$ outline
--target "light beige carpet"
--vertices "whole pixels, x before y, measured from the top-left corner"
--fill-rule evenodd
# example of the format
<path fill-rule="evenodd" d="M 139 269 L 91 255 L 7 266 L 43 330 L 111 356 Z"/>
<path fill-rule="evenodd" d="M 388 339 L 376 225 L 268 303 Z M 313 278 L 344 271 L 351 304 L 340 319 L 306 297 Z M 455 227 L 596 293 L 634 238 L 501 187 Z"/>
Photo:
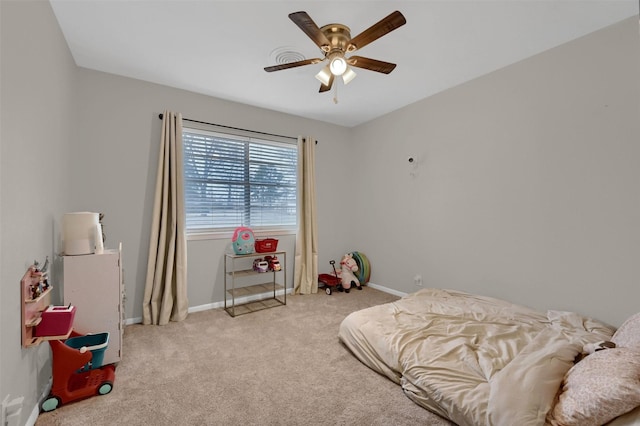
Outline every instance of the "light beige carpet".
<path fill-rule="evenodd" d="M 52 412 L 40 414 L 36 425 L 312 425 L 451 425 L 447 421 L 417 406 L 406 397 L 399 386 L 363 365 L 338 341 L 337 334 L 340 322 L 350 312 L 397 299 L 391 295 L 366 287 L 362 290 L 343 293 L 289 296 L 285 305 L 232 318 L 223 310 L 218 309 L 190 314 L 185 321 L 164 326 L 131 325 L 125 329 L 122 360 L 118 365 L 114 387 L 110 394 L 68 404 Z"/>

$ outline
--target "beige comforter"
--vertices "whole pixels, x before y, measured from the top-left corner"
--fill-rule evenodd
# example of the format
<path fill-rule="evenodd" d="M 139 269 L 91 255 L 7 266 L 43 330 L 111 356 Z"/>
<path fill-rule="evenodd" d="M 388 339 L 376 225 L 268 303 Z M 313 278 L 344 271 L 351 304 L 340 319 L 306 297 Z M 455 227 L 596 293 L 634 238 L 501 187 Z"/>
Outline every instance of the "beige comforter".
<path fill-rule="evenodd" d="M 547 413 L 552 407 L 564 375 L 573 364 L 574 358 L 586 343 L 609 339 L 615 330 L 600 322 L 569 312 L 549 311 L 545 314 L 501 300 L 451 290 L 425 289 L 394 302 L 365 309 L 351 314 L 342 322 L 339 332 L 340 340 L 366 365 L 401 385 L 406 395 L 416 403 L 460 425 L 543 425 Z"/>

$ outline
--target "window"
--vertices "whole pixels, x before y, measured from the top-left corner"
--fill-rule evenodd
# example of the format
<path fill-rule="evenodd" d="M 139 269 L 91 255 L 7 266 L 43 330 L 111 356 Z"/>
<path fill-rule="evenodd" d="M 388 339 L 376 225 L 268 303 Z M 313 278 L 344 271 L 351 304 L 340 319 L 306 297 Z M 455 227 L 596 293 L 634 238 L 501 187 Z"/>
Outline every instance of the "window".
<path fill-rule="evenodd" d="M 297 144 L 223 134 L 183 127 L 184 171 L 186 224 L 187 234 L 234 230 L 237 226 L 248 226 L 255 230 L 286 230 L 297 229 Z"/>

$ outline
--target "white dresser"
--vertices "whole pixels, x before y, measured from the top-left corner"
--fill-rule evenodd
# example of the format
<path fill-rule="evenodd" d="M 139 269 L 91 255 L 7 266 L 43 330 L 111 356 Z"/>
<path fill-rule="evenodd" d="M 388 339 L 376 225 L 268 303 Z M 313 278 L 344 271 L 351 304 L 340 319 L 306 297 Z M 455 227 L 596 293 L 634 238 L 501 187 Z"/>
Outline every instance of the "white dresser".
<path fill-rule="evenodd" d="M 110 364 L 119 362 L 122 358 L 123 320 L 124 309 L 123 304 L 123 293 L 124 289 L 122 275 L 121 252 L 121 246 L 119 250 L 105 250 L 100 254 L 94 254 L 70 256 L 63 256 L 63 294 L 65 305 L 71 304 L 76 307 L 76 311 L 73 328 L 75 331 L 83 334 L 109 332 L 109 342 L 105 352 L 103 364 Z"/>

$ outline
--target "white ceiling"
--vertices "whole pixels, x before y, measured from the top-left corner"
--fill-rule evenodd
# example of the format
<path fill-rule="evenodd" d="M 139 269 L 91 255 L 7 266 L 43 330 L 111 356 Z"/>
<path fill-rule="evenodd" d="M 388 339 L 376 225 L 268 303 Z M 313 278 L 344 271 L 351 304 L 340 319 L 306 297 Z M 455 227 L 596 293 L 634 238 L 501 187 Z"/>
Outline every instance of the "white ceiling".
<path fill-rule="evenodd" d="M 336 1 L 317 1 L 111 0 L 49 0 L 78 66 L 143 80 L 255 106 L 351 127 L 629 17 L 639 14 L 638 0 L 560 0 Z M 277 64 L 274 51 L 297 52 L 307 58 L 323 57 L 318 48 L 287 16 L 291 12 L 306 11 L 319 27 L 333 22 L 347 25 L 354 36 L 395 10 L 404 13 L 407 24 L 364 47 L 356 54 L 399 64 L 389 76 L 357 68 L 358 77 L 346 86 L 336 79 L 339 103 L 333 104 L 334 90 L 319 95 L 319 82 L 313 77 L 325 63 L 268 73 L 262 68 Z"/>

